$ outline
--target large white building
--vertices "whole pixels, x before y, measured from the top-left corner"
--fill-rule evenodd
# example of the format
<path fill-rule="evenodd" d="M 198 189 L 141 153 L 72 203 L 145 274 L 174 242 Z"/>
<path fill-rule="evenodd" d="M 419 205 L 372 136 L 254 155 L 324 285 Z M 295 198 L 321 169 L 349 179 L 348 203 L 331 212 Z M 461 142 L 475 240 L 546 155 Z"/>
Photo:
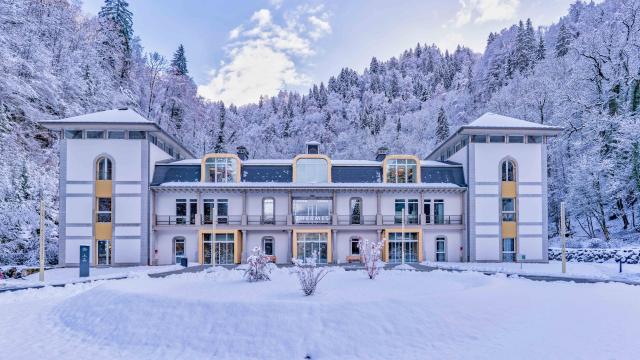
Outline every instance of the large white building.
<path fill-rule="evenodd" d="M 198 159 L 156 124 L 127 109 L 118 109 L 58 120 L 41 121 L 41 125 L 60 132 L 60 264 L 71 266 L 79 264 L 79 245 L 91 245 L 93 265 L 171 264 L 183 257 L 204 264 L 230 264 L 244 262 L 253 247 L 260 247 L 278 263 L 289 263 L 292 258 L 305 258 L 316 252 L 321 263 L 344 263 L 359 260 L 357 241 L 361 238 L 384 239 L 383 260 L 393 262 L 445 261 L 547 261 L 547 138 L 559 134 L 559 128 L 488 113 L 459 129 L 425 159 L 410 155 L 389 154 L 383 147 L 369 160 L 334 160 L 323 154 L 321 143 L 307 142 L 304 153 L 290 159 L 248 159 L 246 148 L 240 146 L 236 154 L 210 154 Z"/>

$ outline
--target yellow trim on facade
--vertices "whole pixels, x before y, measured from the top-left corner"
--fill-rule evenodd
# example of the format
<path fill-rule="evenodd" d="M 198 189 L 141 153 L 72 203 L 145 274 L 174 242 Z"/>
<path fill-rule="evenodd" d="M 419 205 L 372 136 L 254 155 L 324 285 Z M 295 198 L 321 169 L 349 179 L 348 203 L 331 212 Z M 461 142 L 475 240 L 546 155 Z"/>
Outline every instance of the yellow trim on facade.
<path fill-rule="evenodd" d="M 297 166 L 297 161 L 301 159 L 323 159 L 327 161 L 327 178 L 329 183 L 332 183 L 331 172 L 332 164 L 331 160 L 328 156 L 321 154 L 299 154 L 293 158 L 292 165 L 292 182 L 294 183 L 296 182 Z"/>
<path fill-rule="evenodd" d="M 112 223 L 96 223 L 95 226 L 95 232 L 94 236 L 96 240 L 111 240 L 112 238 Z"/>
<path fill-rule="evenodd" d="M 514 181 L 502 181 L 501 184 L 501 196 L 504 198 L 515 198 L 516 196 L 516 184 L 518 184 Z"/>
<path fill-rule="evenodd" d="M 516 224 L 518 224 L 514 221 L 503 221 L 502 224 L 502 238 L 515 238 L 517 237 Z"/>
<path fill-rule="evenodd" d="M 204 234 L 234 234 L 234 263 L 239 264 L 241 263 L 242 247 L 242 234 L 241 230 L 227 229 L 207 229 L 201 228 L 198 232 L 198 257 L 200 264 L 203 264 L 204 256 L 203 246 L 204 244 Z M 215 242 L 212 238 L 212 253 L 215 254 Z"/>
<path fill-rule="evenodd" d="M 112 196 L 112 180 L 96 180 L 95 183 L 95 195 L 96 197 L 107 198 L 111 198 Z"/>
<path fill-rule="evenodd" d="M 297 258 L 297 233 L 327 233 L 327 263 L 332 263 L 333 260 L 332 255 L 332 235 L 330 229 L 322 228 L 308 229 L 293 229 L 292 234 L 292 256 L 294 259 Z"/>
<path fill-rule="evenodd" d="M 201 177 L 200 182 L 206 182 L 207 176 L 206 171 L 205 173 L 206 167 L 206 161 L 211 158 L 231 158 L 235 159 L 236 163 L 236 167 L 235 182 L 237 183 L 241 182 L 241 170 L 242 162 L 240 158 L 236 154 L 226 153 L 209 153 L 204 156 L 201 161 Z"/>
<path fill-rule="evenodd" d="M 418 255 L 418 262 L 424 261 L 423 246 L 423 232 L 421 228 L 413 226 L 415 227 L 405 227 L 404 229 L 404 233 L 417 233 L 418 235 L 417 243 L 418 247 L 417 249 Z M 384 242 L 383 255 L 383 261 L 388 262 L 389 260 L 389 242 L 387 234 L 392 232 L 395 233 L 403 233 L 403 228 L 385 228 L 382 232 Z"/>
<path fill-rule="evenodd" d="M 407 155 L 397 154 L 395 155 L 387 155 L 383 161 L 382 168 L 383 182 L 387 184 L 387 164 L 388 160 L 393 159 L 401 159 L 414 160 L 416 163 L 416 183 L 421 183 L 421 163 L 420 159 L 416 156 L 412 155 Z"/>

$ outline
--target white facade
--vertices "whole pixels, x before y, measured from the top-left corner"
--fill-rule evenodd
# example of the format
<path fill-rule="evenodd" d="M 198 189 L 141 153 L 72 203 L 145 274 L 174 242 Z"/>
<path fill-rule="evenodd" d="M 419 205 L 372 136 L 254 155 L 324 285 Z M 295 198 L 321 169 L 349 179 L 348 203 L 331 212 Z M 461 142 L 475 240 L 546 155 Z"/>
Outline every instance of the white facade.
<path fill-rule="evenodd" d="M 190 262 L 229 263 L 245 261 L 254 247 L 269 251 L 277 263 L 290 263 L 292 257 L 317 248 L 325 262 L 340 264 L 359 260 L 354 241 L 360 238 L 385 240 L 385 260 L 398 260 L 398 240 L 405 236 L 410 254 L 406 261 L 547 261 L 546 140 L 560 129 L 490 114 L 462 127 L 423 161 L 407 155 L 382 156 L 375 161 L 341 160 L 333 162 L 323 155 L 300 155 L 328 165 L 330 182 L 311 184 L 295 182 L 297 160 L 243 160 L 234 154 L 217 154 L 201 159 L 174 161 L 191 154 L 157 126 L 129 110 L 116 110 L 74 118 L 42 122 L 48 128 L 61 131 L 60 232 L 60 260 L 67 265 L 78 265 L 79 245 L 90 245 L 93 265 L 172 264 L 185 256 Z M 215 173 L 204 171 L 211 158 L 222 160 L 235 175 L 224 175 L 224 182 L 203 179 Z M 97 160 L 108 158 L 111 165 L 108 183 L 98 179 Z M 397 161 L 413 165 L 390 177 L 387 173 Z M 99 206 L 106 197 L 111 199 L 107 224 Z M 503 164 L 506 160 L 514 167 L 513 178 L 504 179 Z M 125 139 L 111 139 L 109 131 L 126 133 Z M 104 130 L 103 138 L 96 139 L 95 130 Z M 106 240 L 109 246 L 108 261 L 104 261 Z"/>

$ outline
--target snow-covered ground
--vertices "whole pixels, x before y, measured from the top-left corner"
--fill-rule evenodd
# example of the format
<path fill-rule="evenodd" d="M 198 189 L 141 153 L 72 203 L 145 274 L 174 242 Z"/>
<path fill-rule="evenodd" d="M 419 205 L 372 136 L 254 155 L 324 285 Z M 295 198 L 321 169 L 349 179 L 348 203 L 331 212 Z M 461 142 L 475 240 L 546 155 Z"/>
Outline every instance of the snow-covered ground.
<path fill-rule="evenodd" d="M 26 286 L 42 284 L 46 284 L 50 285 L 57 284 L 65 284 L 85 280 L 94 280 L 114 278 L 140 275 L 163 272 L 181 269 L 184 267 L 178 265 L 167 265 L 163 266 L 147 266 L 91 268 L 89 277 L 79 278 L 79 270 L 77 267 L 55 268 L 45 270 L 45 279 L 44 283 L 40 283 L 39 278 L 39 273 L 32 274 L 22 279 L 8 279 L 0 280 L 0 289 L 4 286 Z M 189 265 L 192 266 L 198 265 L 197 262 Z"/>
<path fill-rule="evenodd" d="M 513 274 L 528 274 L 572 277 L 575 278 L 590 278 L 610 280 L 625 280 L 640 281 L 640 264 L 623 264 L 623 272 L 619 274 L 619 265 L 613 262 L 605 263 L 595 263 L 567 262 L 567 272 L 563 275 L 561 262 L 557 261 L 551 261 L 547 263 L 449 263 L 425 262 L 421 264 L 436 267 L 443 269 L 450 269 L 480 271 L 495 271 Z"/>
<path fill-rule="evenodd" d="M 0 294 L 0 347 L 4 358 L 17 359 L 47 358 L 66 359 L 88 358 L 95 359 L 218 359 L 302 359 L 308 355 L 313 359 L 414 359 L 437 358 L 499 359 L 503 358 L 538 359 L 633 358 L 637 356 L 637 327 L 640 322 L 640 287 L 613 283 L 589 284 L 533 281 L 501 275 L 488 276 L 473 272 L 422 272 L 386 270 L 375 280 L 369 280 L 364 272 L 334 268 L 320 284 L 316 295 L 304 298 L 290 269 L 276 269 L 270 282 L 249 283 L 243 280 L 241 271 L 218 268 L 210 272 L 192 273 L 154 279 L 145 276 L 121 280 L 97 282 Z"/>

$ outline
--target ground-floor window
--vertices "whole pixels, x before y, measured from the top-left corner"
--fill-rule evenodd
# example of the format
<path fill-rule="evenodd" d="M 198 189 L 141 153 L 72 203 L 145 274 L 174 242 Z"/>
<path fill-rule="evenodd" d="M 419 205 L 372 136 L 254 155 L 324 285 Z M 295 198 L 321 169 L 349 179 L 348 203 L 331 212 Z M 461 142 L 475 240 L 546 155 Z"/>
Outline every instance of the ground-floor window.
<path fill-rule="evenodd" d="M 274 241 L 273 237 L 267 236 L 262 239 L 262 248 L 265 255 L 273 256 L 274 254 Z"/>
<path fill-rule="evenodd" d="M 442 262 L 446 261 L 446 245 L 445 238 L 443 237 L 437 237 L 436 240 L 436 259 L 434 259 L 438 262 Z"/>
<path fill-rule="evenodd" d="M 516 258 L 515 251 L 515 239 L 513 238 L 505 238 L 503 239 L 502 240 L 502 261 L 505 262 L 514 262 Z"/>
<path fill-rule="evenodd" d="M 110 265 L 111 261 L 111 244 L 110 240 L 97 240 L 97 265 Z"/>
<path fill-rule="evenodd" d="M 234 234 L 207 234 L 209 233 L 203 235 L 203 263 L 206 264 L 227 265 L 234 264 Z"/>
<path fill-rule="evenodd" d="M 360 238 L 356 237 L 352 237 L 350 240 L 351 248 L 351 255 L 359 255 L 360 253 L 359 244 Z"/>
<path fill-rule="evenodd" d="M 181 259 L 185 257 L 185 239 L 181 237 L 178 237 L 174 239 L 175 264 L 179 264 L 181 263 Z"/>
<path fill-rule="evenodd" d="M 297 258 L 306 261 L 307 258 L 312 258 L 315 253 L 317 263 L 327 263 L 328 238 L 327 233 L 296 233 L 297 249 Z"/>
<path fill-rule="evenodd" d="M 418 232 L 391 232 L 388 234 L 389 250 L 389 263 L 399 263 L 403 262 L 403 253 L 404 255 L 404 262 L 418 262 Z M 404 239 L 402 238 L 404 233 Z"/>

